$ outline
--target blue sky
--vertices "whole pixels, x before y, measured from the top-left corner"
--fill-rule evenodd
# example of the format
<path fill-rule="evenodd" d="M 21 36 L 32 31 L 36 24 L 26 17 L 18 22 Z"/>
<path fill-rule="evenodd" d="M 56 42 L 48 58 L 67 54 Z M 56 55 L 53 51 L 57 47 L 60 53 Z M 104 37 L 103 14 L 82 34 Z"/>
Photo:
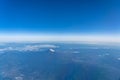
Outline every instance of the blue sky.
<path fill-rule="evenodd" d="M 0 0 L 0 33 L 4 34 L 11 33 L 16 33 L 20 34 L 21 33 L 34 33 L 53 34 L 97 34 L 104 34 L 102 33 L 109 34 L 118 34 L 120 31 L 120 1 L 118 0 Z"/>

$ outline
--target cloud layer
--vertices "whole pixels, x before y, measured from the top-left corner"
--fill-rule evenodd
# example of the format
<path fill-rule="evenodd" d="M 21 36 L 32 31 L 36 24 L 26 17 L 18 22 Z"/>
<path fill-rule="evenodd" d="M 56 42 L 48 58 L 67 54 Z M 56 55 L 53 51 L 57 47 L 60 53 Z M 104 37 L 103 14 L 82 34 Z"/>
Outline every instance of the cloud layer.
<path fill-rule="evenodd" d="M 46 44 L 42 44 L 44 45 L 26 45 L 22 47 L 17 46 L 15 47 L 10 47 L 0 48 L 0 52 L 11 51 L 39 51 L 46 48 L 52 49 L 50 48 L 58 48 L 58 46 L 54 45 Z"/>

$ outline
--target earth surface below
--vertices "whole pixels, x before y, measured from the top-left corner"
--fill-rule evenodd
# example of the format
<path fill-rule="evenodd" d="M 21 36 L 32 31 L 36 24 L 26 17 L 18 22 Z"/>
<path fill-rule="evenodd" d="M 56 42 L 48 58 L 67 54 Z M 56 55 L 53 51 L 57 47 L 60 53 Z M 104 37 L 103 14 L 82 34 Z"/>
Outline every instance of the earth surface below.
<path fill-rule="evenodd" d="M 0 80 L 120 80 L 120 47 L 118 46 L 102 45 L 94 44 L 66 43 L 1 43 L 0 46 Z"/>

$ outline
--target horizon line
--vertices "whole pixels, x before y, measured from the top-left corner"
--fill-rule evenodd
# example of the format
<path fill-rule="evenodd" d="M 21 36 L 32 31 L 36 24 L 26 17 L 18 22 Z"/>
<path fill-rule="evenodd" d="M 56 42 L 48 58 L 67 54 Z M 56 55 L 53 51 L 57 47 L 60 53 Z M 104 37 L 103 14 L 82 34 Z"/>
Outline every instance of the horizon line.
<path fill-rule="evenodd" d="M 28 34 L 3 34 L 5 35 L 1 34 L 0 35 L 0 42 L 39 42 L 43 41 L 41 42 L 48 41 L 64 41 L 68 42 L 66 41 L 71 42 L 84 42 L 97 43 L 101 42 L 102 43 L 120 43 L 120 36 L 118 35 L 96 35 L 98 34 L 94 35 L 79 35 L 81 34 L 77 35 L 62 35 L 64 34 L 60 35 L 47 35 L 49 34 L 45 35 L 46 34 L 42 35 L 44 34 L 39 35 L 41 34 L 36 35 Z"/>

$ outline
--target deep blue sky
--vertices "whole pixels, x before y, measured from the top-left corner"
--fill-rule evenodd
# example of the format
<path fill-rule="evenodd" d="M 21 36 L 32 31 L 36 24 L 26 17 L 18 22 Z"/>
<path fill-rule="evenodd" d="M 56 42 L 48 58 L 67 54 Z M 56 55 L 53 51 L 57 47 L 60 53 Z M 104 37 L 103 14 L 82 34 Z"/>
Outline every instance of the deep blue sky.
<path fill-rule="evenodd" d="M 120 1 L 118 0 L 0 0 L 0 32 L 3 33 L 9 33 L 13 32 L 18 33 L 52 33 L 59 34 L 63 33 L 67 34 L 69 33 L 71 34 L 78 33 L 90 34 L 95 33 L 93 34 L 100 33 L 119 33 L 120 31 Z"/>

